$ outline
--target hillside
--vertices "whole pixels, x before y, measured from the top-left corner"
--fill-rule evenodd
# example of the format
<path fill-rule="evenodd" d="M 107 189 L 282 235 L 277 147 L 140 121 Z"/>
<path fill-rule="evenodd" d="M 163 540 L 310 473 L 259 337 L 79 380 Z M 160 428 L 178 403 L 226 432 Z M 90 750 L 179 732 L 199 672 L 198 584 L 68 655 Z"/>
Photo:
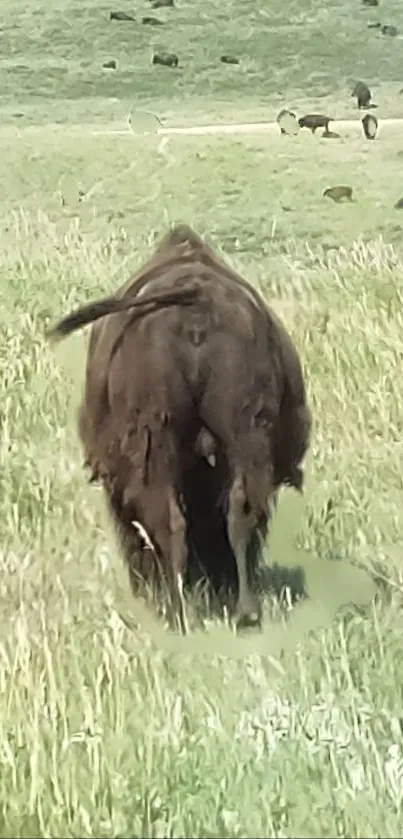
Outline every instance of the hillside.
<path fill-rule="evenodd" d="M 385 0 L 379 8 L 366 8 L 357 0 L 332 1 L 324 5 L 321 0 L 287 1 L 273 0 L 265 6 L 245 0 L 226 0 L 225 4 L 208 0 L 177 0 L 176 8 L 151 10 L 148 0 L 121 0 L 116 6 L 92 0 L 29 1 L 19 11 L 3 1 L 0 52 L 0 104 L 3 118 L 25 123 L 29 121 L 84 121 L 124 119 L 130 105 L 152 107 L 164 117 L 187 114 L 250 112 L 273 117 L 280 104 L 294 105 L 302 100 L 336 106 L 338 116 L 354 112 L 354 101 L 350 97 L 351 83 L 358 78 L 367 81 L 380 101 L 381 116 L 401 116 L 403 101 L 397 92 L 403 87 L 402 66 L 403 9 L 397 0 Z M 175 52 L 179 58 L 179 68 L 175 70 L 150 65 L 153 49 Z M 395 39 L 367 26 L 377 21 L 396 25 L 400 34 Z M 123 10 L 135 16 L 136 22 L 109 21 L 110 10 Z M 165 26 L 143 26 L 140 19 L 149 13 L 164 22 Z M 239 66 L 220 64 L 220 55 L 230 53 L 241 59 Z M 117 70 L 104 70 L 102 64 L 111 57 L 117 61 Z"/>

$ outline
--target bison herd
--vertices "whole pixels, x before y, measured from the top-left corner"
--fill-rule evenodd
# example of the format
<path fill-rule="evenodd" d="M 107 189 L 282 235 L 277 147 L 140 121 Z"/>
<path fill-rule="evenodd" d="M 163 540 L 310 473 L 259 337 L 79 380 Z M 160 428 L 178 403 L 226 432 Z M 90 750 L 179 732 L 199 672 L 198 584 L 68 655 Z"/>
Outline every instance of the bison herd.
<path fill-rule="evenodd" d="M 187 631 L 183 592 L 198 567 L 216 590 L 226 584 L 228 592 L 235 589 L 237 600 L 233 615 L 236 626 L 261 625 L 262 609 L 256 579 L 263 562 L 263 546 L 280 487 L 287 486 L 303 491 L 302 463 L 310 442 L 311 419 L 299 355 L 284 327 L 254 288 L 230 267 L 191 228 L 180 224 L 169 232 L 140 271 L 110 297 L 91 303 L 65 317 L 48 333 L 54 341 L 91 323 L 84 394 L 77 425 L 91 481 L 100 482 L 121 545 L 133 592 L 137 594 L 148 583 L 160 602 L 168 603 L 169 623 Z"/>
<path fill-rule="evenodd" d="M 276 120 L 279 126 L 281 134 L 288 135 L 294 135 L 298 134 L 300 129 L 307 128 L 314 134 L 318 128 L 323 128 L 322 138 L 340 139 L 340 134 L 329 130 L 329 125 L 333 118 L 323 114 L 313 113 L 307 114 L 297 119 L 296 114 L 289 110 L 283 108 L 278 115 Z M 356 97 L 358 109 L 369 109 L 378 107 L 373 103 L 371 103 L 372 94 L 367 85 L 360 81 L 356 83 L 351 95 Z M 374 114 L 367 114 L 361 120 L 364 134 L 367 139 L 375 139 L 378 127 L 378 121 Z"/>
<path fill-rule="evenodd" d="M 278 115 L 276 120 L 282 135 L 296 136 L 302 128 L 308 128 L 313 135 L 319 127 L 324 129 L 321 137 L 331 139 L 340 139 L 340 134 L 329 129 L 329 124 L 333 119 L 327 115 L 314 113 L 304 115 L 298 119 L 293 111 L 282 109 Z M 368 109 L 378 107 L 373 103 L 371 103 L 372 95 L 368 86 L 359 80 L 352 91 L 351 95 L 357 98 L 357 109 Z M 348 186 L 337 186 L 326 189 L 322 195 L 338 202 L 345 198 L 348 201 L 352 201 L 352 188 Z M 366 139 L 375 140 L 378 128 L 378 121 L 374 114 L 368 113 L 361 120 L 363 132 Z"/>
<path fill-rule="evenodd" d="M 176 53 L 166 52 L 153 53 L 151 61 L 152 65 L 158 65 L 177 69 L 179 66 L 179 58 Z M 109 13 L 109 21 L 114 21 L 135 23 L 136 19 L 133 15 L 124 11 L 114 10 Z M 152 10 L 153 9 L 167 8 L 176 9 L 174 0 L 150 0 Z M 164 21 L 154 16 L 146 15 L 140 19 L 142 25 L 155 26 L 161 26 L 166 25 Z M 240 65 L 240 59 L 234 55 L 223 54 L 219 59 L 221 63 L 229 65 Z M 117 64 L 116 60 L 108 60 L 102 65 L 106 69 L 117 69 Z"/>

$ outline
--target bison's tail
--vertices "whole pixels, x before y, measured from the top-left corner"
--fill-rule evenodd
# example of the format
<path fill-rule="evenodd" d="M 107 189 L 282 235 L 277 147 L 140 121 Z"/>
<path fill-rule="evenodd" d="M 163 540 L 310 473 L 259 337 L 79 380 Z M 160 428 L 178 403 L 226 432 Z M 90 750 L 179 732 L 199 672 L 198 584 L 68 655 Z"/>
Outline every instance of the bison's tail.
<path fill-rule="evenodd" d="M 172 291 L 153 295 L 145 296 L 140 299 L 132 298 L 121 298 L 111 297 L 91 303 L 74 311 L 60 321 L 56 325 L 46 332 L 47 337 L 52 341 L 61 340 L 71 333 L 107 315 L 138 308 L 138 316 L 140 317 L 154 310 L 177 305 L 186 306 L 195 302 L 200 288 L 196 285 L 189 285 Z"/>

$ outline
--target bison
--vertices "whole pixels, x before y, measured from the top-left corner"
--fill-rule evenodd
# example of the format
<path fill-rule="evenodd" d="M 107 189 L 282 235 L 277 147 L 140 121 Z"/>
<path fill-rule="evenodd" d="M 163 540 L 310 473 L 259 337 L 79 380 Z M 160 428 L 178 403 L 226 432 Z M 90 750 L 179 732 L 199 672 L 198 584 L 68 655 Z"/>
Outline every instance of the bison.
<path fill-rule="evenodd" d="M 353 201 L 352 195 L 353 191 L 350 186 L 338 185 L 340 186 L 331 187 L 324 190 L 323 195 L 324 197 L 328 197 L 337 203 L 344 199 L 349 201 Z"/>
<path fill-rule="evenodd" d="M 110 20 L 125 21 L 130 21 L 134 22 L 135 18 L 131 15 L 123 11 L 111 11 L 110 14 Z"/>
<path fill-rule="evenodd" d="M 298 123 L 301 129 L 305 127 L 310 129 L 313 135 L 317 129 L 321 127 L 325 128 L 325 131 L 329 132 L 329 123 L 333 119 L 323 114 L 308 114 L 298 119 Z"/>
<path fill-rule="evenodd" d="M 376 137 L 378 126 L 378 120 L 374 115 L 370 114 L 366 114 L 361 120 L 365 137 L 372 140 Z"/>
<path fill-rule="evenodd" d="M 372 106 L 370 105 L 372 96 L 371 92 L 369 88 L 366 84 L 359 80 L 355 85 L 353 90 L 351 96 L 357 98 L 357 105 L 358 109 L 367 108 Z"/>
<path fill-rule="evenodd" d="M 299 133 L 300 127 L 297 121 L 295 113 L 286 109 L 281 110 L 276 119 L 277 124 L 279 125 L 280 129 L 282 135 L 296 135 Z"/>
<path fill-rule="evenodd" d="M 231 65 L 239 65 L 240 61 L 236 56 L 230 55 L 222 55 L 219 60 L 223 63 Z"/>
<path fill-rule="evenodd" d="M 143 25 L 147 25 L 156 26 L 164 25 L 164 21 L 161 20 L 152 16 L 144 16 L 141 21 Z"/>
<path fill-rule="evenodd" d="M 151 4 L 154 9 L 169 7 L 175 7 L 174 4 L 174 0 L 153 0 L 152 4 Z"/>
<path fill-rule="evenodd" d="M 167 53 L 154 53 L 152 59 L 152 65 L 158 65 L 165 66 L 173 68 L 177 68 L 179 64 L 179 60 L 177 55 L 173 53 Z"/>
<path fill-rule="evenodd" d="M 54 340 L 92 322 L 87 360 L 85 389 L 77 426 L 92 479 L 101 481 L 123 548 L 134 593 L 140 579 L 163 579 L 170 594 L 171 616 L 178 615 L 182 632 L 186 629 L 182 590 L 193 555 L 197 555 L 213 577 L 221 574 L 224 551 L 229 551 L 237 579 L 238 600 L 235 612 L 237 624 L 261 624 L 261 605 L 252 580 L 262 556 L 262 545 L 281 484 L 303 489 L 302 461 L 310 443 L 311 420 L 299 356 L 287 332 L 251 285 L 235 272 L 187 225 L 177 225 L 165 236 L 143 268 L 111 297 L 84 306 L 60 321 L 49 334 Z"/>

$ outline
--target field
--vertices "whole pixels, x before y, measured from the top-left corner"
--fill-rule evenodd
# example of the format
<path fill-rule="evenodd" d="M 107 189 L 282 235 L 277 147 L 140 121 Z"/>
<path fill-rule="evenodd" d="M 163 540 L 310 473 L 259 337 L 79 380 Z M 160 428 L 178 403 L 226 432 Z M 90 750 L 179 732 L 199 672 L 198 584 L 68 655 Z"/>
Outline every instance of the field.
<path fill-rule="evenodd" d="M 400 372 L 403 355 L 403 217 L 393 205 L 402 194 L 403 137 L 400 126 L 382 124 L 382 118 L 401 116 L 400 38 L 386 38 L 365 27 L 372 19 L 395 24 L 403 31 L 403 14 L 394 0 L 375 10 L 362 10 L 358 3 L 272 2 L 267 10 L 244 1 L 216 5 L 209 0 L 152 13 L 167 21 L 165 29 L 109 23 L 109 5 L 63 0 L 49 4 L 29 0 L 18 13 L 3 3 L 0 64 L 2 124 L 0 132 L 0 560 L 1 564 L 0 721 L 0 836 L 5 837 L 215 837 L 355 837 L 400 835 L 403 813 L 402 631 L 403 424 Z M 287 612 L 269 602 L 264 632 L 236 637 L 227 626 L 211 620 L 185 640 L 166 632 L 143 603 L 133 601 L 98 490 L 87 485 L 74 420 L 83 379 L 85 337 L 74 336 L 54 351 L 44 339 L 45 327 L 74 306 L 113 290 L 133 272 L 173 221 L 189 222 L 262 292 L 290 330 L 303 361 L 314 418 L 313 446 L 307 461 L 308 488 L 304 506 L 284 494 L 267 554 L 279 565 L 300 566 L 310 597 Z M 356 118 L 350 88 L 357 76 L 368 82 L 379 105 L 380 133 L 374 144 L 365 142 L 359 127 L 344 129 L 341 141 L 327 141 L 303 131 L 297 138 L 268 135 L 148 138 L 94 132 L 123 126 L 130 107 L 150 108 L 168 125 L 272 119 L 283 105 Z M 178 72 L 150 66 L 151 47 L 176 51 L 184 65 Z M 355 203 L 337 205 L 322 198 L 324 188 L 340 183 L 353 186 Z M 225 67 L 216 60 L 223 52 L 243 56 L 240 67 Z M 147 9 L 122 0 L 121 8 L 141 16 Z M 117 73 L 103 71 L 101 62 L 115 56 Z"/>
<path fill-rule="evenodd" d="M 0 59 L 2 123 L 27 124 L 117 122 L 124 124 L 130 106 L 153 107 L 162 119 L 185 122 L 208 121 L 213 116 L 237 121 L 239 115 L 271 119 L 284 106 L 324 108 L 334 117 L 356 114 L 350 94 L 354 80 L 361 79 L 370 85 L 381 116 L 402 116 L 401 37 L 403 33 L 403 14 L 399 0 L 384 0 L 379 9 L 365 9 L 358 0 L 330 0 L 325 6 L 318 0 L 271 1 L 269 7 L 246 0 L 228 0 L 224 5 L 213 0 L 177 1 L 177 8 L 152 11 L 166 26 L 150 27 L 137 23 L 109 21 L 110 10 L 121 9 L 134 15 L 138 21 L 151 10 L 148 0 L 122 0 L 116 4 L 92 0 L 29 0 L 13 10 L 2 0 L 3 15 L 0 30 Z M 177 52 L 181 65 L 177 72 L 151 66 L 152 50 Z M 366 27 L 374 22 L 397 25 L 399 36 L 392 39 Z M 242 59 L 239 67 L 221 65 L 220 55 L 229 53 Z M 104 70 L 102 64 L 113 57 L 119 64 L 116 72 Z"/>

